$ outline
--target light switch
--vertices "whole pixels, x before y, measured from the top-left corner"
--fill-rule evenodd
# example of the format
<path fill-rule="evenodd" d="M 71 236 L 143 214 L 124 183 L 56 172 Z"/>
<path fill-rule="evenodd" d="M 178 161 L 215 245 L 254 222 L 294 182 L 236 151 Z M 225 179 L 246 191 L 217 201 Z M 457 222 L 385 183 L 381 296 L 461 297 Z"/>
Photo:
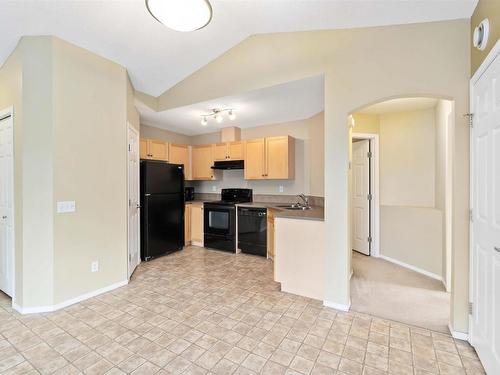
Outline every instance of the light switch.
<path fill-rule="evenodd" d="M 279 185 L 279 191 L 281 194 L 284 190 L 284 189 L 283 185 Z"/>
<path fill-rule="evenodd" d="M 75 201 L 61 201 L 57 202 L 57 213 L 68 213 L 75 212 L 76 208 L 76 204 Z"/>

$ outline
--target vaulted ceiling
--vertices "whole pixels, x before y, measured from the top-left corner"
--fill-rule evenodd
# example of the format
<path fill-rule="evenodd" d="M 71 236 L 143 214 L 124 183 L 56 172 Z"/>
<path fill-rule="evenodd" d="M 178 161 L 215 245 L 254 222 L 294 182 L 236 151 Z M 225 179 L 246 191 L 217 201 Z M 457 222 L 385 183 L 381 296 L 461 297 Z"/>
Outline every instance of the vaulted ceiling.
<path fill-rule="evenodd" d="M 2 64 L 15 47 L 20 37 L 27 35 L 54 35 L 116 62 L 127 68 L 135 89 L 154 96 L 158 96 L 250 35 L 264 33 L 377 26 L 469 18 L 478 0 L 263 0 L 211 0 L 214 12 L 213 20 L 206 28 L 192 33 L 181 33 L 170 30 L 153 19 L 147 11 L 143 0 L 59 0 L 49 1 L 27 0 L 0 0 L 0 64 Z"/>

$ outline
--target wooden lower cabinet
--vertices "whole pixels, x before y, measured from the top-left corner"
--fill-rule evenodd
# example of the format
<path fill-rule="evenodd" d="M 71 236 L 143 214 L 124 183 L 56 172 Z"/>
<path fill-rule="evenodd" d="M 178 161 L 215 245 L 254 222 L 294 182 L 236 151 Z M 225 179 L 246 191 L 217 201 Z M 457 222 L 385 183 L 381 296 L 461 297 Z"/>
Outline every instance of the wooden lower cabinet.
<path fill-rule="evenodd" d="M 275 233 L 274 226 L 274 212 L 272 209 L 268 209 L 267 212 L 267 258 L 274 260 L 275 253 L 274 250 L 274 231 Z"/>
<path fill-rule="evenodd" d="M 203 246 L 204 238 L 204 231 L 203 227 L 204 219 L 204 214 L 203 203 L 192 203 L 191 206 L 191 210 L 190 214 L 191 224 L 190 232 L 191 238 L 191 244 L 197 246 Z"/>

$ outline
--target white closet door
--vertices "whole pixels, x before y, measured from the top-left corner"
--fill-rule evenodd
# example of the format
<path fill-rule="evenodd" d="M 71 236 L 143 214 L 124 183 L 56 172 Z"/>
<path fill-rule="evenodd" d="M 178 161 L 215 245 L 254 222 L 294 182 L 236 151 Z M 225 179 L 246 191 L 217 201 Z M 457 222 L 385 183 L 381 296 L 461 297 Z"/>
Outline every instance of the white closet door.
<path fill-rule="evenodd" d="M 128 196 L 129 200 L 128 211 L 128 247 L 129 251 L 128 260 L 128 277 L 130 277 L 139 263 L 140 259 L 140 252 L 139 248 L 140 244 L 140 234 L 139 230 L 140 220 L 140 211 L 139 204 L 140 200 L 139 191 L 139 136 L 136 130 L 129 126 L 128 135 Z"/>
<path fill-rule="evenodd" d="M 0 120 L 0 290 L 12 297 L 14 282 L 14 213 L 13 188 L 13 125 L 12 116 Z"/>
<path fill-rule="evenodd" d="M 369 184 L 370 168 L 368 153 L 369 153 L 369 140 L 353 141 L 352 148 L 352 245 L 353 249 L 366 255 L 370 255 L 370 244 L 369 240 L 370 234 L 370 202 L 369 198 L 370 188 Z"/>
<path fill-rule="evenodd" d="M 472 130 L 472 166 L 473 170 L 472 193 L 473 220 L 472 225 L 472 253 L 473 311 L 471 319 L 471 343 L 475 348 L 488 374 L 500 374 L 500 54 L 472 87 L 471 97 L 474 116 L 474 122 Z"/>

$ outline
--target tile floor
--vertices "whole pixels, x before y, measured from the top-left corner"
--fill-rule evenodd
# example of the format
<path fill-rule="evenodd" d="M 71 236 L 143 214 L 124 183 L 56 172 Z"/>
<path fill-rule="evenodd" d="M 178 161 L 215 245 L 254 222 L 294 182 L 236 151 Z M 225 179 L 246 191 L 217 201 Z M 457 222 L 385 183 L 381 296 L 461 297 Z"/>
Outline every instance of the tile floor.
<path fill-rule="evenodd" d="M 54 313 L 21 316 L 10 308 L 10 301 L 4 294 L 0 298 L 0 374 L 77 374 L 155 374 L 347 374 L 356 375 L 399 374 L 484 374 L 473 348 L 446 335 L 357 313 L 344 313 L 323 307 L 320 302 L 281 292 L 272 279 L 272 264 L 263 258 L 192 248 L 139 266 L 130 285 Z"/>

